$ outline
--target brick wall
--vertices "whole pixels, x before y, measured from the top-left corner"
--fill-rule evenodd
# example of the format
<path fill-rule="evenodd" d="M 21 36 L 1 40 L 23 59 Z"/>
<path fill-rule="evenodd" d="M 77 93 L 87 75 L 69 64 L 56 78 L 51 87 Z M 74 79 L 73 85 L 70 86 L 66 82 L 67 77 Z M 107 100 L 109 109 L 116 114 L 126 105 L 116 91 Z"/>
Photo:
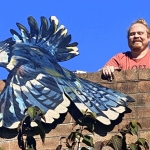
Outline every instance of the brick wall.
<path fill-rule="evenodd" d="M 137 70 L 131 70 L 125 71 L 115 72 L 115 79 L 111 82 L 101 78 L 101 72 L 82 74 L 78 74 L 79 77 L 92 81 L 122 92 L 132 97 L 136 101 L 128 104 L 129 107 L 132 111 L 129 110 L 127 113 L 121 115 L 117 120 L 112 122 L 112 125 L 108 126 L 104 126 L 102 123 L 97 122 L 95 130 L 94 140 L 95 144 L 98 141 L 108 139 L 113 135 L 116 134 L 121 127 L 133 119 L 136 119 L 142 125 L 142 129 L 139 130 L 139 136 L 145 138 L 150 142 L 150 85 L 150 69 L 141 69 Z M 56 147 L 59 143 L 59 138 L 62 136 L 67 136 L 72 130 L 73 124 L 81 115 L 77 108 L 72 103 L 69 108 L 68 113 L 62 114 L 60 118 L 50 125 L 44 125 L 46 132 L 46 138 L 45 143 L 43 146 L 39 136 L 40 135 L 36 135 L 37 133 L 33 131 L 31 132 L 36 139 L 37 143 L 37 150 L 49 150 L 56 149 Z M 5 150 L 19 150 L 17 143 L 17 139 L 16 137 L 17 133 L 17 129 L 11 129 L 0 128 L 0 146 Z M 0 92 L 3 88 L 6 82 L 0 81 Z M 134 142 L 136 139 L 136 137 L 128 138 L 128 142 Z"/>

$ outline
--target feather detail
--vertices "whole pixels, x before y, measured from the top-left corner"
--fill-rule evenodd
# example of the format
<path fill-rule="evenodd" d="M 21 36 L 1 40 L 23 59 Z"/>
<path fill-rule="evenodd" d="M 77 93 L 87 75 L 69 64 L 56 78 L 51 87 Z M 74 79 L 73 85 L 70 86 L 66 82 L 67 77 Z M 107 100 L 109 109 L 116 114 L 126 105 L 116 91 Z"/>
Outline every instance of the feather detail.
<path fill-rule="evenodd" d="M 50 27 L 48 24 L 48 20 L 44 17 L 42 15 L 41 20 L 41 24 L 39 29 L 37 22 L 32 16 L 29 16 L 28 18 L 28 22 L 30 29 L 30 33 L 26 27 L 19 23 L 16 23 L 20 31 L 21 35 L 16 32 L 15 30 L 11 29 L 10 31 L 13 36 L 15 42 L 18 43 L 22 43 L 40 47 L 43 49 L 47 50 L 48 53 L 52 54 L 55 59 L 58 63 L 59 60 L 60 62 L 65 61 L 74 57 L 78 55 L 79 54 L 77 46 L 79 44 L 76 42 L 69 44 L 71 41 L 71 35 L 66 35 L 68 34 L 68 30 L 66 29 L 64 25 L 57 26 L 59 25 L 59 21 L 58 20 L 55 16 L 51 16 L 49 19 L 50 23 Z"/>
<path fill-rule="evenodd" d="M 40 33 L 39 35 L 41 35 L 41 38 L 47 37 L 48 31 L 48 23 L 47 19 L 43 16 L 42 15 L 41 20 Z"/>
<path fill-rule="evenodd" d="M 16 23 L 16 24 L 18 27 L 21 33 L 21 37 L 22 37 L 24 43 L 29 43 L 30 42 L 29 39 L 30 41 L 30 36 L 29 31 L 25 28 L 27 27 L 25 27 L 21 24 L 20 23 Z"/>
<path fill-rule="evenodd" d="M 35 19 L 31 16 L 29 16 L 28 19 L 28 23 L 30 27 L 30 35 L 32 39 L 33 44 L 34 44 L 38 41 L 38 37 L 39 31 L 38 25 Z"/>
<path fill-rule="evenodd" d="M 22 36 L 15 31 L 16 30 L 10 29 L 10 31 L 13 36 L 14 41 L 16 41 L 16 43 L 21 43 L 23 41 Z"/>

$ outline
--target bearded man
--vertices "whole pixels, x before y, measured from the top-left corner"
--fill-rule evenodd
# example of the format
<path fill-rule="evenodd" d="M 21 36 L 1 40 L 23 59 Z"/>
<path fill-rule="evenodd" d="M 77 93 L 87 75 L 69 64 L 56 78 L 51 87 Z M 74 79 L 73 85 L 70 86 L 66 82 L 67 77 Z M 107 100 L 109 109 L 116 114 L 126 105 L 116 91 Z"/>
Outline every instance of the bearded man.
<path fill-rule="evenodd" d="M 148 25 L 144 19 L 138 19 L 138 20 L 132 23 L 128 30 L 127 35 L 128 41 L 128 45 L 130 49 L 130 51 L 125 52 L 117 54 L 108 61 L 102 69 L 103 75 L 107 77 L 110 81 L 114 78 L 114 74 L 113 73 L 115 69 L 126 70 L 142 68 L 150 68 L 150 52 L 149 48 L 150 36 L 150 29 Z"/>

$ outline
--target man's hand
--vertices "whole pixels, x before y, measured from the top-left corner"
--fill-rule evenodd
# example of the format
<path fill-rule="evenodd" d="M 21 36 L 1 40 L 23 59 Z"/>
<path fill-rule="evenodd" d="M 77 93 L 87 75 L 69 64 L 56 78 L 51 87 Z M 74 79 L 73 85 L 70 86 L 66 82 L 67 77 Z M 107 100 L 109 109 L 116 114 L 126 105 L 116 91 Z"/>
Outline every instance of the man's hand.
<path fill-rule="evenodd" d="M 114 71 L 117 70 L 121 70 L 121 68 L 112 66 L 104 66 L 106 67 L 102 68 L 102 72 L 104 76 L 108 78 L 109 81 L 112 81 L 114 78 Z"/>

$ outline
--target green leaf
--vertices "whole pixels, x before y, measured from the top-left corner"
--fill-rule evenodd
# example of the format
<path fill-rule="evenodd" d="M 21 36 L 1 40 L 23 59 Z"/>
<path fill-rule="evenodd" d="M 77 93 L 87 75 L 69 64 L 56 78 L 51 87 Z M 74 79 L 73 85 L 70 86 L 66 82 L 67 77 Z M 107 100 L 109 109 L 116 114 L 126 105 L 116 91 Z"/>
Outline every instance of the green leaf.
<path fill-rule="evenodd" d="M 1 146 L 0 149 L 1 150 L 2 150 Z"/>
<path fill-rule="evenodd" d="M 129 146 L 131 150 L 137 150 L 138 148 L 138 147 L 135 143 L 131 143 Z"/>
<path fill-rule="evenodd" d="M 137 135 L 138 135 L 138 126 L 132 127 L 131 125 L 131 133 Z"/>
<path fill-rule="evenodd" d="M 41 121 L 37 120 L 34 121 L 38 124 L 38 127 L 39 133 L 43 143 L 44 143 L 45 139 L 45 131 L 43 125 L 42 126 Z"/>
<path fill-rule="evenodd" d="M 83 137 L 83 134 L 81 132 L 78 131 L 73 133 L 75 133 L 75 138 L 80 139 L 78 138 Z"/>
<path fill-rule="evenodd" d="M 145 148 L 149 149 L 148 143 L 147 140 L 143 138 L 139 138 L 136 143 L 143 146 Z"/>
<path fill-rule="evenodd" d="M 84 135 L 83 138 L 82 142 L 89 146 L 94 147 L 93 140 L 93 138 L 92 137 L 88 135 Z"/>
<path fill-rule="evenodd" d="M 77 132 L 76 131 L 75 136 L 79 141 L 80 137 L 83 137 L 83 134 L 81 133 Z"/>
<path fill-rule="evenodd" d="M 82 114 L 85 115 L 87 113 L 88 109 L 87 110 L 83 111 L 85 110 L 81 110 Z"/>
<path fill-rule="evenodd" d="M 140 123 L 135 120 L 132 120 L 131 123 L 131 125 L 133 128 L 138 127 L 142 128 Z"/>
<path fill-rule="evenodd" d="M 123 141 L 122 143 L 122 137 L 118 135 L 114 135 L 114 137 L 113 135 L 111 139 L 114 149 L 117 150 L 122 150 L 122 145 Z"/>
<path fill-rule="evenodd" d="M 139 138 L 138 141 L 141 145 L 144 145 L 146 141 L 144 138 Z"/>
<path fill-rule="evenodd" d="M 131 124 L 133 128 L 137 126 L 138 126 L 137 121 L 136 120 L 132 120 L 131 123 Z"/>
<path fill-rule="evenodd" d="M 28 107 L 28 113 L 32 120 L 33 118 L 34 120 L 34 118 L 36 115 L 36 111 L 35 107 Z"/>

